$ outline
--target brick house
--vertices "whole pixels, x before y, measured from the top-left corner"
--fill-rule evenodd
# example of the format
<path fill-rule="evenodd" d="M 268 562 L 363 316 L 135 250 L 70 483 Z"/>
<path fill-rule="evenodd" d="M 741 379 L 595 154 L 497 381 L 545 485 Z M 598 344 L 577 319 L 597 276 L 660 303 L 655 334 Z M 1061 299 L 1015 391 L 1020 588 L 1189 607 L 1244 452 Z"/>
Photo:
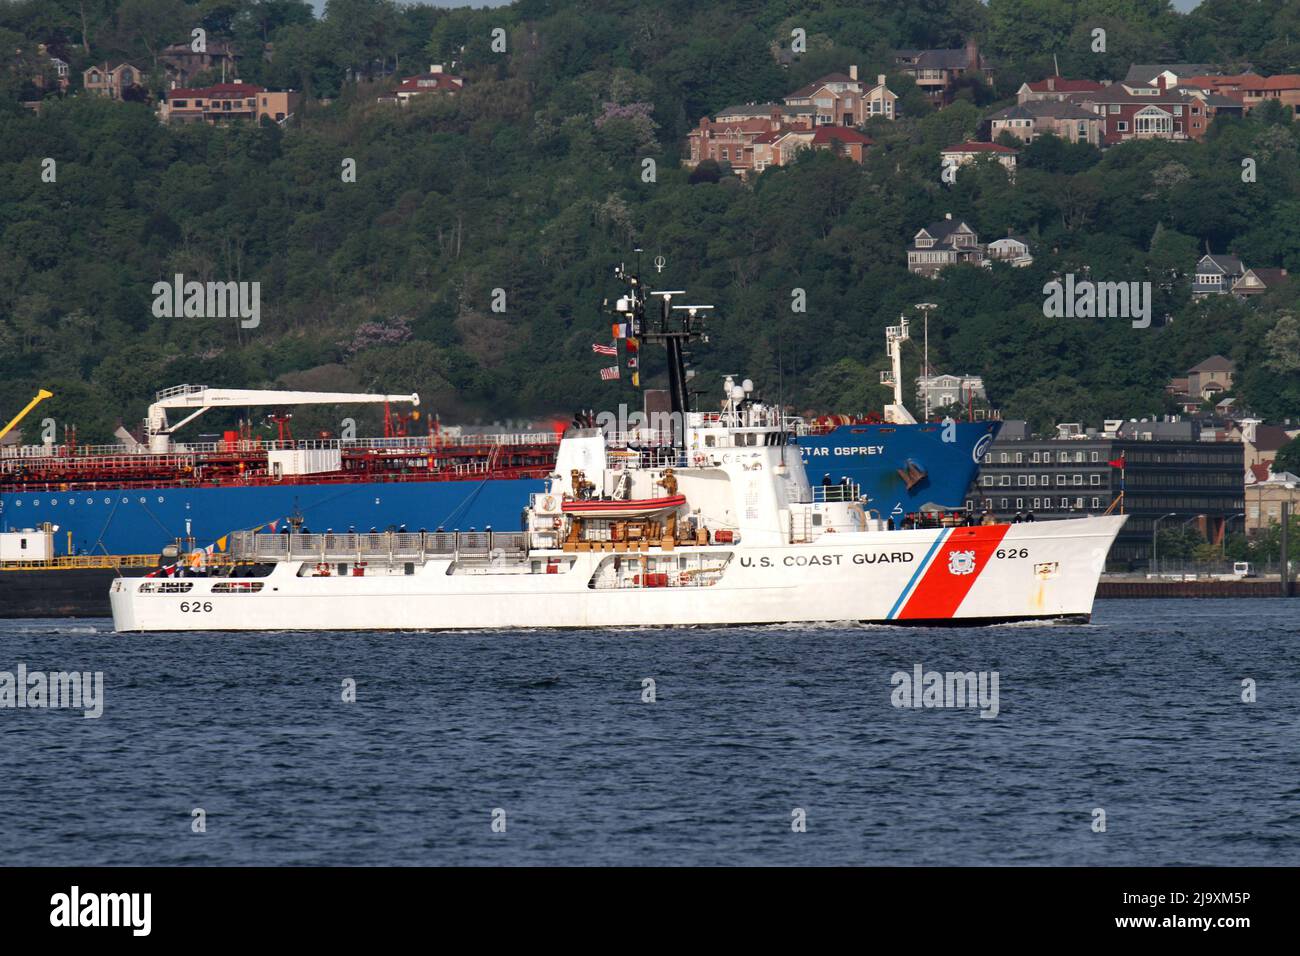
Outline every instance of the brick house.
<path fill-rule="evenodd" d="M 159 53 L 159 60 L 172 86 L 186 86 L 192 78 L 205 71 L 219 71 L 223 82 L 235 80 L 238 76 L 237 61 L 238 55 L 228 43 L 216 39 L 206 44 L 205 51 L 194 51 L 189 43 L 170 44 Z"/>
<path fill-rule="evenodd" d="M 839 155 L 849 158 L 858 163 L 863 163 L 868 148 L 872 145 L 872 140 L 856 130 L 844 127 L 820 127 L 813 133 L 809 146 L 816 150 L 829 150 Z"/>
<path fill-rule="evenodd" d="M 1262 294 L 1286 283 L 1289 278 L 1288 271 L 1284 268 L 1246 268 L 1239 279 L 1233 284 L 1232 291 L 1234 295 L 1244 298 Z"/>
<path fill-rule="evenodd" d="M 778 104 L 766 104 L 767 116 L 753 116 L 748 112 L 752 107 L 733 107 L 724 112 L 727 119 L 710 120 L 707 116 L 701 118 L 697 127 L 688 136 L 688 156 L 682 162 L 689 169 L 706 160 L 728 164 L 733 170 L 742 175 L 752 170 L 760 172 L 771 165 L 783 165 L 792 159 L 794 150 L 810 145 L 813 131 L 812 112 L 791 110 Z M 805 133 L 808 139 L 788 138 L 786 134 Z"/>
<path fill-rule="evenodd" d="M 1096 81 L 1083 79 L 1079 80 L 1069 79 L 1057 76 L 1052 76 L 1042 80 L 1022 84 L 1017 93 L 1018 103 L 1022 105 L 1035 101 L 1061 101 L 1071 94 L 1077 93 L 1100 92 L 1107 85 Z"/>
<path fill-rule="evenodd" d="M 1098 92 L 1071 94 L 1067 100 L 1086 109 L 1091 109 L 1101 120 L 1101 145 L 1108 146 L 1132 139 L 1202 140 L 1217 115 L 1245 115 L 1242 102 L 1220 94 L 1166 87 L 1164 78 L 1160 77 L 1156 86 L 1134 86 L 1116 83 Z"/>
<path fill-rule="evenodd" d="M 464 77 L 446 72 L 442 64 L 431 64 L 428 73 L 403 78 L 394 91 L 377 97 L 379 102 L 395 103 L 404 106 L 418 96 L 429 94 L 438 94 L 452 96 L 460 92 L 464 86 Z"/>
<path fill-rule="evenodd" d="M 885 75 L 879 75 L 875 86 L 869 87 L 859 79 L 857 65 L 851 65 L 847 74 L 834 72 L 810 83 L 783 98 L 786 106 L 811 110 L 814 125 L 859 126 L 872 116 L 884 116 L 889 119 L 895 119 L 897 96 L 887 88 Z"/>
<path fill-rule="evenodd" d="M 1179 78 L 1178 86 L 1187 89 L 1196 89 L 1208 94 L 1214 93 L 1241 100 L 1247 113 L 1268 100 L 1278 100 L 1292 116 L 1300 116 L 1300 74 L 1284 74 L 1265 77 L 1250 73 L 1232 75 L 1204 75 Z"/>
<path fill-rule="evenodd" d="M 990 138 L 996 140 L 1003 131 L 1027 143 L 1048 132 L 1070 142 L 1085 142 L 1095 146 L 1100 144 L 1102 120 L 1096 113 L 1074 103 L 1062 100 L 1045 99 L 1027 101 L 994 113 L 990 116 L 991 130 Z"/>
<path fill-rule="evenodd" d="M 918 231 L 907 248 L 908 269 L 913 273 L 933 278 L 945 267 L 963 262 L 982 262 L 984 257 L 984 248 L 979 244 L 976 232 L 962 220 L 955 220 L 949 212 L 944 219 L 932 223 Z"/>
<path fill-rule="evenodd" d="M 993 72 L 989 64 L 979 51 L 978 43 L 973 39 L 968 39 L 963 49 L 895 50 L 893 54 L 894 62 L 899 72 L 912 76 L 917 86 L 934 105 L 945 106 L 952 102 L 957 81 L 969 75 L 977 76 L 981 82 L 991 85 Z"/>
<path fill-rule="evenodd" d="M 83 85 L 88 94 L 103 95 L 115 100 L 130 98 L 136 91 L 143 90 L 144 73 L 129 63 L 121 62 L 115 64 L 109 63 L 91 66 L 83 72 Z"/>
<path fill-rule="evenodd" d="M 158 110 L 159 119 L 165 124 L 206 122 L 210 125 L 239 121 L 259 122 L 264 118 L 281 123 L 297 111 L 302 96 L 294 91 L 271 91 L 254 84 L 230 83 L 201 88 L 176 88 L 168 91 Z"/>

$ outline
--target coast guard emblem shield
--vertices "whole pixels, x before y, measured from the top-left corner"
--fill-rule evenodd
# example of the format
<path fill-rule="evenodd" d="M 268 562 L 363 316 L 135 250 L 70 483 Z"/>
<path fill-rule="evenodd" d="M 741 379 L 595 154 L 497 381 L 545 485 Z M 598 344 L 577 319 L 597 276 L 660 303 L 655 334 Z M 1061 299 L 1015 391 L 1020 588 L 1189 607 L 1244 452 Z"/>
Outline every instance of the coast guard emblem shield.
<path fill-rule="evenodd" d="M 949 573 L 955 575 L 965 575 L 973 573 L 976 568 L 975 553 L 972 549 L 964 551 L 954 551 L 949 554 L 948 569 Z"/>

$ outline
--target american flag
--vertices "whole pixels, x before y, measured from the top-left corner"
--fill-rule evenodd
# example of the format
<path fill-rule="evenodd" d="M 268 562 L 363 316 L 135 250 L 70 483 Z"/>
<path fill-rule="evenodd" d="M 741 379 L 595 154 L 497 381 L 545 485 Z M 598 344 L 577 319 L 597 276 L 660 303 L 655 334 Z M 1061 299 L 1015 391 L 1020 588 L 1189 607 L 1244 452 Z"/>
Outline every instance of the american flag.
<path fill-rule="evenodd" d="M 593 344 L 592 349 L 593 353 L 600 355 L 615 356 L 619 353 L 616 345 L 605 345 Z"/>
<path fill-rule="evenodd" d="M 614 366 L 599 370 L 602 380 L 611 380 L 618 379 L 620 374 L 619 366 Z"/>

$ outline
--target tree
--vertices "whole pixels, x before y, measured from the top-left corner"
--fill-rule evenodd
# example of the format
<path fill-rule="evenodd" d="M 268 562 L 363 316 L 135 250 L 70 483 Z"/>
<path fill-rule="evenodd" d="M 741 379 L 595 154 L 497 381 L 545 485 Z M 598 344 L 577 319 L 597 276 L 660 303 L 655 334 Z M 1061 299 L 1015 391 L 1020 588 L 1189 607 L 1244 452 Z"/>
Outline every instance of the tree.
<path fill-rule="evenodd" d="M 159 54 L 164 47 L 189 32 L 191 13 L 181 0 L 123 0 L 118 12 L 118 24 L 122 33 L 136 38 L 150 58 L 153 72 L 157 72 Z"/>
<path fill-rule="evenodd" d="M 1300 437 L 1292 440 L 1279 449 L 1271 466 L 1271 470 L 1275 473 L 1289 472 L 1300 475 Z"/>

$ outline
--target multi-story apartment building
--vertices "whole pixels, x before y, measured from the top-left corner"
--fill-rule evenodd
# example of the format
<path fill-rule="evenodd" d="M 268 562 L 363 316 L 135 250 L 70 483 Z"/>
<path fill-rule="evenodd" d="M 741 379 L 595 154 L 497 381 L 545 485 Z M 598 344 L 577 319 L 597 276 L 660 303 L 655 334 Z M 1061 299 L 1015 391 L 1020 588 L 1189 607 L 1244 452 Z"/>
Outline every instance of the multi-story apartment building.
<path fill-rule="evenodd" d="M 1158 527 L 1195 526 L 1216 543 L 1230 530 L 1241 531 L 1245 517 L 1243 447 L 1240 442 L 1201 441 L 1199 427 L 1191 421 L 1157 422 L 1114 422 L 1101 432 L 1063 425 L 1061 436 L 1050 438 L 1030 436 L 1024 422 L 1007 422 L 984 456 L 979 475 L 967 496 L 968 510 L 988 511 L 1004 519 L 1033 512 L 1035 518 L 1057 518 L 1122 510 L 1129 517 L 1110 553 L 1110 566 L 1117 568 L 1141 567 L 1150 561 L 1153 535 Z"/>

